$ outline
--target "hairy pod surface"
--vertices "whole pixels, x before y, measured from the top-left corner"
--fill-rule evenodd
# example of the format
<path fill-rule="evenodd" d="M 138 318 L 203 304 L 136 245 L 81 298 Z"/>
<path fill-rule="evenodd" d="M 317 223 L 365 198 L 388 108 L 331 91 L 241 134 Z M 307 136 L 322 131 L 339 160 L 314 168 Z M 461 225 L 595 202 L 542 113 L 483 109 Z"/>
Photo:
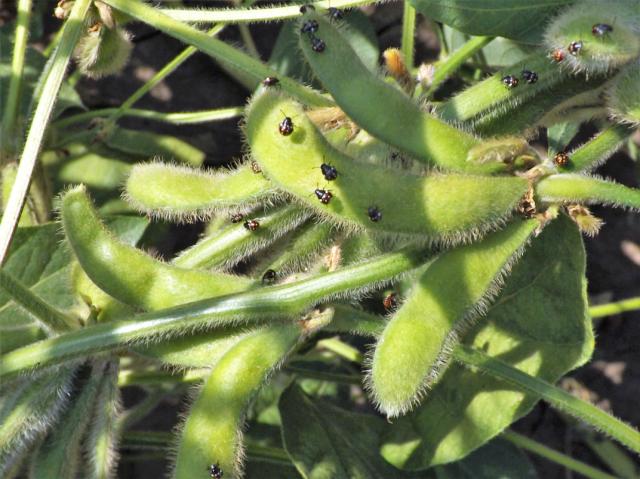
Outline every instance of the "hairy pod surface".
<path fill-rule="evenodd" d="M 260 174 L 256 174 L 248 167 L 243 167 L 224 173 L 212 173 L 188 167 L 156 162 L 135 165 L 125 184 L 125 196 L 128 202 L 139 211 L 152 216 L 175 221 L 191 221 L 211 217 L 216 211 L 233 207 L 247 208 L 255 205 L 273 192 L 267 180 Z"/>
<path fill-rule="evenodd" d="M 175 479 L 187 479 L 204 476 L 210 465 L 218 464 L 224 473 L 224 477 L 237 478 L 242 477 L 242 437 L 243 415 L 252 398 L 274 370 L 280 365 L 295 346 L 301 333 L 299 325 L 273 326 L 255 331 L 243 339 L 226 353 L 211 372 L 191 409 L 184 426 L 178 451 L 174 474 Z"/>
<path fill-rule="evenodd" d="M 301 47 L 315 74 L 346 114 L 369 133 L 431 165 L 435 165 L 448 170 L 475 173 L 490 173 L 504 171 L 505 166 L 499 163 L 475 164 L 466 160 L 468 150 L 479 142 L 474 137 L 422 111 L 408 96 L 376 76 L 365 66 L 339 30 L 317 13 L 309 12 L 303 15 L 303 21 L 316 20 L 320 26 L 322 39 L 326 44 L 326 50 L 321 53 L 314 51 L 310 36 L 300 35 Z"/>
<path fill-rule="evenodd" d="M 307 118 L 299 105 L 273 92 L 265 92 L 254 99 L 249 109 L 246 130 L 252 154 L 261 166 L 265 175 L 279 188 L 293 196 L 297 201 L 312 209 L 320 216 L 351 229 L 360 230 L 364 229 L 394 235 L 409 235 L 431 241 L 455 242 L 472 237 L 492 229 L 509 217 L 514 206 L 527 189 L 527 182 L 523 178 L 434 174 L 429 176 L 412 175 L 399 170 L 358 162 L 333 148 Z M 295 127 L 292 135 L 282 136 L 277 128 L 284 115 L 294 119 Z M 328 184 L 319 168 L 324 162 L 333 165 L 339 173 L 338 178 Z M 326 203 L 320 202 L 313 192 L 319 188 L 330 191 L 333 197 Z M 380 214 L 372 218 L 372 211 Z"/>
<path fill-rule="evenodd" d="M 636 62 L 626 68 L 617 75 L 607 92 L 607 104 L 610 114 L 614 120 L 636 127 L 640 126 L 640 63 Z"/>
<path fill-rule="evenodd" d="M 569 203 L 600 204 L 630 208 L 636 210 L 640 209 L 640 190 L 609 181 L 594 177 L 575 174 L 560 174 L 550 176 L 540 181 L 535 188 L 536 195 L 543 201 L 548 202 Z"/>
<path fill-rule="evenodd" d="M 405 301 L 389 322 L 380 337 L 373 355 L 369 380 L 374 399 L 382 411 L 391 417 L 405 413 L 419 402 L 426 389 L 431 388 L 450 361 L 450 353 L 460 337 L 487 308 L 489 302 L 497 293 L 505 276 L 535 229 L 539 224 L 538 220 L 516 221 L 504 229 L 485 237 L 482 241 L 444 253 L 427 268 Z"/>
<path fill-rule="evenodd" d="M 640 54 L 640 15 L 637 2 L 624 0 L 607 1 L 605 9 L 600 1 L 590 0 L 577 3 L 563 12 L 549 25 L 545 34 L 545 46 L 551 51 L 561 51 L 566 52 L 561 64 L 573 70 L 591 74 L 598 73 L 607 73 L 616 68 L 637 58 Z M 602 31 L 596 30 L 599 25 Z"/>
<path fill-rule="evenodd" d="M 175 305 L 177 297 L 181 303 L 246 290 L 253 284 L 251 280 L 221 273 L 211 273 L 195 270 L 188 270 L 169 265 L 153 258 L 135 248 L 120 242 L 107 230 L 100 220 L 84 188 L 80 186 L 67 191 L 61 201 L 61 217 L 66 236 L 72 249 L 83 269 L 94 283 L 107 293 L 123 303 L 151 310 Z"/>
<path fill-rule="evenodd" d="M 91 78 L 98 78 L 116 73 L 122 70 L 126 63 L 133 47 L 129 34 L 123 29 L 117 27 L 111 28 L 97 22 L 94 27 L 90 27 L 80 40 L 74 54 L 80 70 L 83 74 Z"/>
<path fill-rule="evenodd" d="M 587 142 L 577 148 L 568 154 L 569 160 L 564 166 L 558 166 L 558 172 L 579 172 L 589 171 L 594 169 L 603 163 L 620 148 L 633 132 L 633 129 L 626 125 L 612 125 Z"/>

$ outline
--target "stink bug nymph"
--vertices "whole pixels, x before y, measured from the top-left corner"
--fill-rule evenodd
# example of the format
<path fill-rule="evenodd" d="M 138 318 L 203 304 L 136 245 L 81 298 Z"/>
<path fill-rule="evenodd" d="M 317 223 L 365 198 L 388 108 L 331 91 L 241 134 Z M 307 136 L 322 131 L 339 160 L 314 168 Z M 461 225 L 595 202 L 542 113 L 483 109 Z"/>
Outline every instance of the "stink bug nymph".
<path fill-rule="evenodd" d="M 338 176 L 338 172 L 336 168 L 334 166 L 324 163 L 320 166 L 323 175 L 324 177 L 327 181 L 331 181 L 335 180 Z"/>
<path fill-rule="evenodd" d="M 265 284 L 271 284 L 275 282 L 277 278 L 277 274 L 275 270 L 271 269 L 269 269 L 263 274 L 262 279 L 262 283 Z"/>
<path fill-rule="evenodd" d="M 379 210 L 377 206 L 370 206 L 367 211 L 369 219 L 373 222 L 379 222 L 382 218 L 382 214 L 380 210 Z"/>
<path fill-rule="evenodd" d="M 232 215 L 231 214 L 230 221 L 233 223 L 238 223 L 242 221 L 244 217 L 241 213 L 236 213 Z"/>
<path fill-rule="evenodd" d="M 329 204 L 333 196 L 333 195 L 330 190 L 319 189 L 315 189 L 314 193 L 315 193 L 316 197 L 319 199 L 322 204 Z"/>
<path fill-rule="evenodd" d="M 292 134 L 294 130 L 294 125 L 293 121 L 290 117 L 286 116 L 285 117 L 279 124 L 278 128 L 280 133 L 284 136 L 288 136 Z"/>
<path fill-rule="evenodd" d="M 259 222 L 255 220 L 246 220 L 243 225 L 247 230 L 252 231 L 256 231 L 260 226 Z"/>
<path fill-rule="evenodd" d="M 250 166 L 253 173 L 257 174 L 262 172 L 262 170 L 259 164 L 254 160 L 252 161 Z"/>
<path fill-rule="evenodd" d="M 507 75 L 502 78 L 502 82 L 506 87 L 510 89 L 514 88 L 518 86 L 519 82 L 518 78 L 512 75 Z"/>
<path fill-rule="evenodd" d="M 309 20 L 304 22 L 301 28 L 301 32 L 310 34 L 314 33 L 319 30 L 319 25 L 317 21 L 315 20 Z"/>
<path fill-rule="evenodd" d="M 208 467 L 208 471 L 211 478 L 214 479 L 222 479 L 224 474 L 222 469 L 220 468 L 219 463 L 214 464 L 216 465 L 213 464 Z"/>
<path fill-rule="evenodd" d="M 568 154 L 564 152 L 558 152 L 554 157 L 553 161 L 555 165 L 559 167 L 563 167 L 567 166 L 570 160 L 570 158 Z"/>
<path fill-rule="evenodd" d="M 389 311 L 393 309 L 397 306 L 397 297 L 396 293 L 392 292 L 391 291 L 383 300 L 383 305 L 385 309 L 385 310 Z"/>
<path fill-rule="evenodd" d="M 326 46 L 325 42 L 321 39 L 315 36 L 311 38 L 311 47 L 313 51 L 317 53 L 321 53 L 325 51 Z"/>
<path fill-rule="evenodd" d="M 583 46 L 583 42 L 581 41 L 574 41 L 569 44 L 569 45 L 567 49 L 571 55 L 576 56 L 580 54 L 582 50 Z"/>
<path fill-rule="evenodd" d="M 328 9 L 328 13 L 330 20 L 334 20 L 339 21 L 337 20 L 342 20 L 344 16 L 343 12 L 339 9 L 334 7 L 329 7 Z"/>
<path fill-rule="evenodd" d="M 538 80 L 538 74 L 535 72 L 528 70 L 523 70 L 522 72 L 522 76 L 526 83 L 531 84 L 536 83 Z"/>
<path fill-rule="evenodd" d="M 306 10 L 315 11 L 315 7 L 312 5 L 302 5 L 299 9 L 300 13 L 304 14 L 308 11 Z"/>
<path fill-rule="evenodd" d="M 613 27 L 611 25 L 600 23 L 592 25 L 592 34 L 596 37 L 600 38 L 603 37 L 609 33 L 613 31 Z"/>
<path fill-rule="evenodd" d="M 555 49 L 551 54 L 552 59 L 557 62 L 562 62 L 565 58 L 565 54 L 563 50 L 561 49 Z"/>
<path fill-rule="evenodd" d="M 269 76 L 265 78 L 262 83 L 264 87 L 270 87 L 275 86 L 279 84 L 279 79 L 275 77 L 271 76 Z"/>

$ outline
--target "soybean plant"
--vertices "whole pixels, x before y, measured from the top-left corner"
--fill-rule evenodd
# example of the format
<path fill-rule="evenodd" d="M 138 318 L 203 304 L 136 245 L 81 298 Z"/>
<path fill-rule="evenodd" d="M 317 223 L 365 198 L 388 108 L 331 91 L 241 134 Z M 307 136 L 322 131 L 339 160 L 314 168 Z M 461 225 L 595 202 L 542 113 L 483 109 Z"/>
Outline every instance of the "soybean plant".
<path fill-rule="evenodd" d="M 0 381 L 0 473 L 3 477 L 114 478 L 120 461 L 166 460 L 169 473 L 178 479 L 261 477 L 347 478 L 464 477 L 535 477 L 521 447 L 595 479 L 614 476 L 506 430 L 541 400 L 639 454 L 640 432 L 553 384 L 589 360 L 595 347 L 586 287 L 583 235 L 596 235 L 603 222 L 588 209 L 593 204 L 640 210 L 640 192 L 591 173 L 630 140 L 640 120 L 640 7 L 635 1 L 584 2 L 405 0 L 401 48 L 383 51 L 384 69 L 368 18 L 355 7 L 376 3 L 372 0 L 317 1 L 311 4 L 217 9 L 162 8 L 136 0 L 60 0 L 54 12 L 64 25 L 43 54 L 26 47 L 33 7 L 31 0 L 19 0 L 11 59 L 0 49 L 0 72 L 9 71 L 2 129 L 2 222 L 0 226 Z M 64 73 L 73 57 L 78 74 L 95 78 L 121 72 L 133 49 L 128 24 L 141 22 L 189 46 L 118 108 L 68 112 L 83 105 Z M 197 51 L 204 52 L 250 92 L 247 105 L 210 111 L 165 113 L 134 108 L 134 103 Z M 225 168 L 205 169 L 203 151 L 174 137 L 122 128 L 117 121 L 125 115 L 181 125 L 239 117 L 245 144 L 242 159 Z M 164 261 L 142 249 L 164 235 L 149 220 L 206 225 L 196 243 Z M 164 400 L 185 396 L 190 397 L 172 434 L 134 428 Z M 414 63 L 416 12 L 430 19 L 441 40 L 441 58 L 432 65 Z M 285 22 L 269 62 L 261 61 L 247 24 L 264 21 Z M 607 461 L 612 473 L 623 476 L 634 464 L 614 443 L 608 443 L 618 459 Z M 239 26 L 246 49 L 234 47 L 215 37 L 233 23 Z M 567 148 L 586 121 L 601 131 L 578 147 Z M 146 397 L 125 410 L 121 390 L 140 387 Z M 546 132 L 548 151 L 541 149 L 540 132 Z M 472 38 L 453 48 L 461 33 Z M 632 299 L 619 307 L 638 308 Z M 206 33 L 196 26 L 214 23 Z"/>

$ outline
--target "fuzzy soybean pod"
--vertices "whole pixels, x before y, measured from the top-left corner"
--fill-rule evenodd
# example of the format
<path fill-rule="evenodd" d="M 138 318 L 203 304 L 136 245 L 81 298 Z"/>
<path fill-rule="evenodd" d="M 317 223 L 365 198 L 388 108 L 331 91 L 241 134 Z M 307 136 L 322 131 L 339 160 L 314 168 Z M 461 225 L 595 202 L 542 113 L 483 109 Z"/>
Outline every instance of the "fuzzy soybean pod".
<path fill-rule="evenodd" d="M 436 381 L 449 362 L 452 349 L 465 331 L 483 312 L 500 287 L 502 280 L 518 257 L 533 232 L 540 223 L 536 220 L 517 220 L 506 228 L 487 236 L 483 241 L 445 252 L 427 268 L 402 305 L 389 321 L 379 339 L 372 357 L 368 385 L 380 410 L 391 417 L 405 413 L 418 404 L 424 394 Z"/>
<path fill-rule="evenodd" d="M 184 166 L 154 162 L 135 165 L 125 183 L 125 198 L 135 209 L 148 215 L 174 221 L 190 221 L 211 217 L 216 211 L 232 208 L 248 208 L 255 205 L 274 191 L 262 174 L 255 174 L 249 167 L 241 167 L 235 170 L 214 173 Z"/>
<path fill-rule="evenodd" d="M 225 478 L 238 478 L 242 476 L 242 429 L 245 411 L 251 400 L 273 371 L 278 368 L 297 343 L 301 333 L 300 326 L 293 324 L 288 324 L 260 329 L 248 335 L 227 352 L 212 370 L 191 409 L 183 429 L 178 451 L 174 474 L 175 479 L 189 479 L 206 476 L 206 472 L 211 465 L 218 465 L 222 470 Z"/>
<path fill-rule="evenodd" d="M 300 35 L 301 47 L 316 76 L 348 116 L 360 126 L 373 135 L 429 164 L 456 171 L 492 173 L 506 170 L 505 164 L 498 163 L 476 164 L 467 160 L 468 150 L 479 142 L 476 138 L 424 112 L 407 96 L 399 90 L 373 74 L 362 62 L 339 30 L 322 16 L 309 10 L 303 17 L 303 21 L 318 21 L 318 35 L 326 45 L 324 52 L 315 52 L 313 37 L 305 34 Z"/>
<path fill-rule="evenodd" d="M 561 174 L 550 176 L 540 181 L 535 187 L 535 193 L 542 201 L 550 203 L 573 203 L 600 204 L 630 208 L 636 210 L 640 210 L 640 189 L 632 188 L 610 181 L 595 177 L 576 174 Z"/>
<path fill-rule="evenodd" d="M 637 62 L 623 69 L 621 73 L 617 75 L 612 84 L 607 91 L 607 106 L 611 115 L 616 121 L 636 127 L 640 126 L 640 63 Z"/>
<path fill-rule="evenodd" d="M 105 228 L 83 186 L 78 186 L 65 193 L 61 200 L 61 219 L 67 239 L 81 266 L 94 283 L 109 295 L 126 304 L 149 310 L 156 310 L 187 302 L 246 290 L 253 284 L 251 280 L 228 274 L 182 269 L 159 261 L 133 247 L 120 242 Z"/>
<path fill-rule="evenodd" d="M 637 58 L 640 54 L 640 13 L 637 2 L 633 0 L 609 0 L 605 4 L 598 0 L 588 0 L 575 3 L 550 23 L 545 33 L 545 46 L 551 51 L 563 51 L 565 56 L 560 65 L 575 71 L 582 71 L 590 74 L 599 73 L 606 73 Z"/>
<path fill-rule="evenodd" d="M 453 242 L 471 238 L 492 229 L 509 217 L 514 206 L 527 189 L 527 180 L 518 177 L 478 176 L 451 174 L 414 175 L 402 170 L 358 162 L 332 147 L 305 115 L 300 105 L 274 92 L 264 92 L 256 97 L 249 108 L 246 131 L 252 154 L 269 180 L 277 187 L 293 196 L 298 202 L 313 209 L 318 215 L 353 230 L 365 229 L 397 237 L 406 236 L 427 241 Z M 279 133 L 278 125 L 286 114 L 295 124 L 292 134 L 285 136 Z M 332 165 L 338 172 L 337 179 L 329 182 L 324 178 L 321 168 L 322 163 Z M 323 202 L 315 195 L 316 188 L 332 193 L 329 201 Z"/>

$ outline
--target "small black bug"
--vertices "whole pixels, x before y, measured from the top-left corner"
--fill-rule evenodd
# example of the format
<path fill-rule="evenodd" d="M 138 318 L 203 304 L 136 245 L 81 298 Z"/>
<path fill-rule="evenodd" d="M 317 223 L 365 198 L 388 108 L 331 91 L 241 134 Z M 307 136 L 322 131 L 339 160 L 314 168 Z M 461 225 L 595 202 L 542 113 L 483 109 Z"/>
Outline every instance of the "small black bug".
<path fill-rule="evenodd" d="M 334 7 L 329 7 L 328 9 L 328 13 L 330 20 L 334 20 L 339 21 L 337 20 L 342 20 L 344 16 L 343 12 L 339 9 Z"/>
<path fill-rule="evenodd" d="M 208 471 L 212 479 L 222 479 L 222 478 L 224 474 L 222 469 L 220 468 L 219 463 L 214 464 L 216 465 L 213 464 L 209 466 Z"/>
<path fill-rule="evenodd" d="M 323 163 L 320 167 L 323 175 L 324 177 L 327 181 L 331 181 L 335 180 L 338 176 L 338 172 L 336 168 L 335 167 L 325 163 Z"/>
<path fill-rule="evenodd" d="M 377 206 L 372 206 L 368 208 L 368 215 L 370 220 L 374 222 L 379 222 L 382 218 L 382 214 L 378 208 Z"/>
<path fill-rule="evenodd" d="M 288 136 L 292 134 L 294 130 L 294 125 L 292 120 L 290 117 L 286 116 L 279 124 L 278 128 L 280 133 L 284 136 Z"/>
<path fill-rule="evenodd" d="M 324 41 L 323 40 L 315 36 L 311 38 L 311 46 L 313 51 L 318 53 L 322 53 L 326 49 L 326 45 Z"/>
<path fill-rule="evenodd" d="M 316 189 L 314 192 L 316 196 L 320 201 L 321 203 L 325 204 L 329 204 L 333 196 L 333 194 L 328 190 L 320 189 Z"/>
<path fill-rule="evenodd" d="M 231 214 L 230 221 L 233 223 L 238 223 L 242 221 L 244 217 L 241 213 L 236 213 L 232 215 Z"/>
<path fill-rule="evenodd" d="M 314 33 L 319 30 L 319 25 L 317 21 L 315 20 L 309 20 L 304 22 L 301 28 L 301 32 L 310 34 Z"/>
<path fill-rule="evenodd" d="M 269 76 L 265 78 L 262 83 L 265 87 L 269 87 L 278 85 L 279 83 L 279 79 L 275 77 Z"/>
<path fill-rule="evenodd" d="M 613 31 L 613 27 L 611 25 L 600 23 L 592 25 L 592 34 L 596 37 L 602 37 L 609 33 Z"/>
<path fill-rule="evenodd" d="M 299 8 L 300 13 L 305 14 L 307 11 L 307 9 L 314 11 L 315 11 L 315 7 L 312 5 L 304 5 Z"/>
<path fill-rule="evenodd" d="M 265 284 L 271 284 L 275 282 L 277 278 L 277 274 L 275 270 L 271 269 L 269 269 L 263 274 L 262 279 L 262 283 Z"/>
<path fill-rule="evenodd" d="M 531 84 L 536 83 L 538 80 L 538 74 L 535 72 L 527 70 L 523 70 L 522 72 L 522 76 L 526 83 Z"/>
<path fill-rule="evenodd" d="M 510 89 L 514 88 L 518 86 L 519 82 L 518 78 L 512 75 L 507 75 L 502 78 L 502 82 L 506 87 Z"/>
<path fill-rule="evenodd" d="M 569 44 L 569 45 L 567 49 L 571 55 L 575 56 L 579 55 L 583 47 L 583 42 L 581 41 L 574 41 Z"/>
<path fill-rule="evenodd" d="M 258 221 L 254 220 L 246 220 L 243 225 L 246 229 L 250 231 L 255 231 L 260 227 L 260 223 Z"/>

